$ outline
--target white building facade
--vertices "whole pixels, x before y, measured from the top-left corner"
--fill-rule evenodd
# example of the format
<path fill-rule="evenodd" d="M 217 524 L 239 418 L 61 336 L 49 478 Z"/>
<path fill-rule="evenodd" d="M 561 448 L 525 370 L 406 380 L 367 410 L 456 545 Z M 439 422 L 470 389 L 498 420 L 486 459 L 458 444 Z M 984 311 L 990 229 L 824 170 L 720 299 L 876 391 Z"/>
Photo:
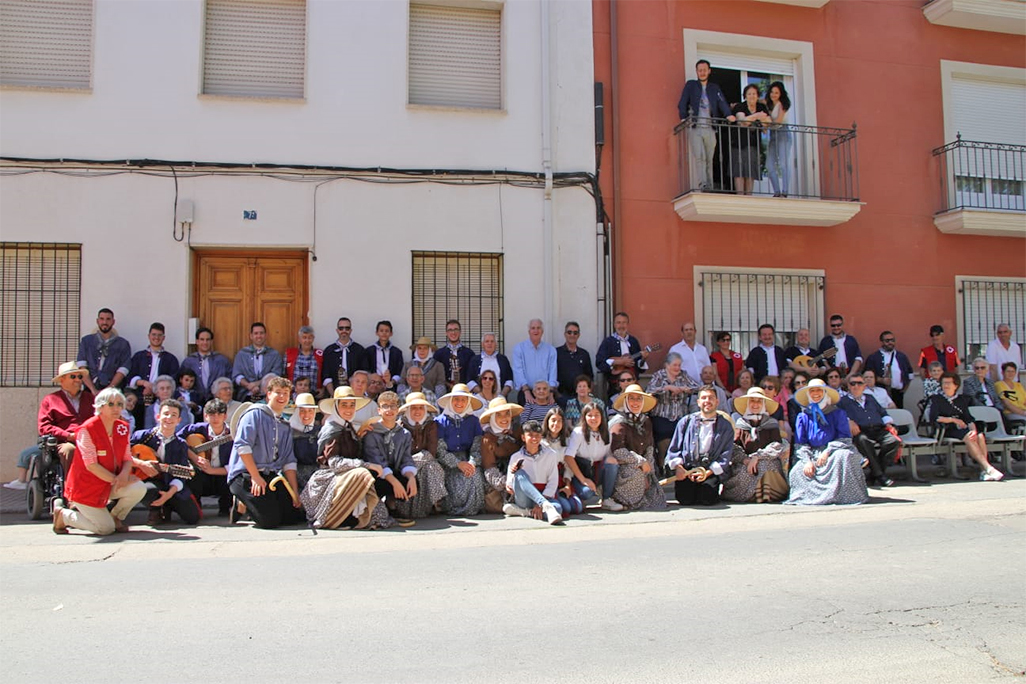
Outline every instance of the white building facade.
<path fill-rule="evenodd" d="M 265 320 L 273 347 L 294 346 L 297 325 L 312 324 L 320 347 L 331 344 L 339 316 L 352 318 L 356 342 L 372 344 L 377 320 L 390 319 L 400 348 L 424 333 L 441 343 L 447 317 L 463 320 L 465 342 L 478 349 L 480 333 L 495 330 L 509 352 L 535 316 L 546 321 L 546 339 L 559 345 L 564 320 L 578 320 L 593 350 L 603 326 L 604 273 L 591 180 L 595 171 L 591 3 L 532 0 L 452 2 L 296 0 L 4 0 L 2 22 L 0 236 L 3 246 L 3 301 L 2 477 L 10 477 L 17 450 L 33 441 L 35 409 L 58 362 L 73 358 L 78 338 L 92 330 L 98 308 L 110 307 L 134 352 L 145 347 L 149 323 L 161 320 L 167 327 L 166 349 L 183 358 L 198 324 L 214 327 L 216 349 L 230 355 L 247 342 L 250 321 Z"/>

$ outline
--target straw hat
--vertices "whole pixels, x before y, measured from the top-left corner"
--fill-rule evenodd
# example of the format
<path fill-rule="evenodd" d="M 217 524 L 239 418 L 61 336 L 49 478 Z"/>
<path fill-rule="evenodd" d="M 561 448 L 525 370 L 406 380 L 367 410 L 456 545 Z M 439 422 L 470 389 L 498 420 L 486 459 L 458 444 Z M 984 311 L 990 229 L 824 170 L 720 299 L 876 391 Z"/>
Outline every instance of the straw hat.
<path fill-rule="evenodd" d="M 336 409 L 337 400 L 352 399 L 356 401 L 356 408 L 357 412 L 372 401 L 366 397 L 357 397 L 350 386 L 342 386 L 335 389 L 333 397 L 329 399 L 321 400 L 318 405 L 323 414 L 338 416 Z"/>
<path fill-rule="evenodd" d="M 420 336 L 415 343 L 410 346 L 410 351 L 415 351 L 417 346 L 425 345 L 429 347 L 432 352 L 437 350 L 437 347 L 433 343 L 431 339 L 425 336 Z"/>
<path fill-rule="evenodd" d="M 301 393 L 296 396 L 294 407 L 295 405 L 295 409 L 310 408 L 320 410 L 318 405 L 312 394 L 308 393 Z"/>
<path fill-rule="evenodd" d="M 438 409 L 433 404 L 426 400 L 425 394 L 421 392 L 412 392 L 407 395 L 404 405 L 399 408 L 398 413 L 401 414 L 408 409 L 414 406 L 424 406 L 428 411 L 437 413 Z"/>
<path fill-rule="evenodd" d="M 806 407 L 809 403 L 808 391 L 814 388 L 819 388 L 824 390 L 829 397 L 831 404 L 836 404 L 840 398 L 838 391 L 828 386 L 823 380 L 817 378 L 812 380 L 804 387 L 798 390 L 795 395 L 796 402 Z"/>
<path fill-rule="evenodd" d="M 479 418 L 482 426 L 487 425 L 490 421 L 491 416 L 499 412 L 510 410 L 513 418 L 518 417 L 522 412 L 524 408 L 519 405 L 508 402 L 505 397 L 500 395 L 495 397 L 489 402 L 487 410 L 483 412 Z"/>
<path fill-rule="evenodd" d="M 437 402 L 439 407 L 446 409 L 450 407 L 450 403 L 452 398 L 460 396 L 466 396 L 470 401 L 471 411 L 476 411 L 483 407 L 483 401 L 477 396 L 471 393 L 467 385 L 462 383 L 456 383 L 449 393 L 439 398 Z"/>
<path fill-rule="evenodd" d="M 749 398 L 758 398 L 764 400 L 765 409 L 766 413 L 771 414 L 777 411 L 779 407 L 779 403 L 768 397 L 760 387 L 750 387 L 746 394 L 733 400 L 734 411 L 742 415 L 746 413 L 748 406 Z"/>
<path fill-rule="evenodd" d="M 644 401 L 641 412 L 646 413 L 656 406 L 657 402 L 656 398 L 650 394 L 644 392 L 639 384 L 631 384 L 619 395 L 614 403 L 614 409 L 618 411 L 623 411 L 625 406 L 627 396 L 630 394 L 638 395 L 644 398 Z"/>
<path fill-rule="evenodd" d="M 257 404 L 253 402 L 245 402 L 238 406 L 232 416 L 229 425 L 229 430 L 232 435 L 237 434 L 237 428 L 242 416 L 252 407 Z"/>
<path fill-rule="evenodd" d="M 59 382 L 60 378 L 71 373 L 79 372 L 86 373 L 85 369 L 80 369 L 75 361 L 69 361 L 60 364 L 57 374 L 53 377 L 52 382 L 55 383 Z"/>

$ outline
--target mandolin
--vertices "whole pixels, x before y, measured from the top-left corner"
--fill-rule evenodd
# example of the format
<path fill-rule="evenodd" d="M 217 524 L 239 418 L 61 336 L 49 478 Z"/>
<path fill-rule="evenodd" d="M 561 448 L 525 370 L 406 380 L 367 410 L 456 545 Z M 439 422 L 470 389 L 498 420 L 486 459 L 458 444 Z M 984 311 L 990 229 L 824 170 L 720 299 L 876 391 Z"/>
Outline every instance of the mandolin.
<path fill-rule="evenodd" d="M 816 366 L 819 361 L 823 359 L 829 359 L 834 357 L 838 351 L 836 347 L 833 347 L 814 357 L 806 355 L 801 355 L 793 359 L 793 363 L 804 369 L 810 369 Z"/>
<path fill-rule="evenodd" d="M 160 472 L 171 474 L 174 477 L 184 479 L 193 479 L 195 472 L 192 467 L 175 464 L 167 464 L 158 461 L 156 453 L 152 448 L 142 444 L 136 444 L 131 447 L 131 452 L 134 457 L 149 462 L 148 464 Z M 149 477 L 140 469 L 134 466 L 131 474 L 141 480 L 145 480 Z"/>
<path fill-rule="evenodd" d="M 655 345 L 647 346 L 643 350 L 628 356 L 617 357 L 614 361 L 611 367 L 611 374 L 616 375 L 626 370 L 632 370 L 637 359 L 641 358 L 643 353 L 657 351 L 663 347 L 660 343 Z"/>

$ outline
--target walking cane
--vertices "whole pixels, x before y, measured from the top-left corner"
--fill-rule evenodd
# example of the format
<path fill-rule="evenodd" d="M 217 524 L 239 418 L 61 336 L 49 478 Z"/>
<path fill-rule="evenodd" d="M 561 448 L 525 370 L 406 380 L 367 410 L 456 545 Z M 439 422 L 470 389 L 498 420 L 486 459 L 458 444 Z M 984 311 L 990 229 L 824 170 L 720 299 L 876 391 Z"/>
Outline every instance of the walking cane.
<path fill-rule="evenodd" d="M 285 486 L 286 490 L 294 500 L 298 499 L 287 480 L 283 475 L 279 474 L 268 483 L 268 487 L 270 491 L 275 491 L 277 483 L 280 482 Z M 312 523 L 308 523 L 314 535 L 317 535 L 317 530 L 313 528 Z"/>

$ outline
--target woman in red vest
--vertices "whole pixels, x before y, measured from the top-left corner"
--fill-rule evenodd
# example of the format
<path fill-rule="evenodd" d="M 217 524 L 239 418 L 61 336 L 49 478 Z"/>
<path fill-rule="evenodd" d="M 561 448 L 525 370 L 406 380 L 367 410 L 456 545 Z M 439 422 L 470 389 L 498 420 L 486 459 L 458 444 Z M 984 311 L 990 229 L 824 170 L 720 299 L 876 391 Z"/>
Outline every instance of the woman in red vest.
<path fill-rule="evenodd" d="M 129 426 L 120 416 L 125 404 L 125 396 L 116 388 L 106 388 L 98 394 L 94 403 L 95 415 L 80 426 L 76 433 L 76 448 L 65 485 L 68 507 L 59 499 L 54 500 L 53 531 L 58 534 L 67 534 L 69 526 L 101 535 L 108 535 L 116 531 L 128 531 L 123 520 L 146 493 L 146 486 L 132 475 L 133 458 L 130 451 Z M 109 513 L 106 506 L 110 500 L 118 501 Z"/>
<path fill-rule="evenodd" d="M 728 394 L 732 393 L 738 386 L 737 379 L 739 374 L 744 368 L 744 357 L 739 353 L 730 349 L 732 337 L 731 333 L 724 331 L 716 334 L 715 339 L 717 350 L 710 355 L 710 359 L 716 368 L 719 379 Z"/>

